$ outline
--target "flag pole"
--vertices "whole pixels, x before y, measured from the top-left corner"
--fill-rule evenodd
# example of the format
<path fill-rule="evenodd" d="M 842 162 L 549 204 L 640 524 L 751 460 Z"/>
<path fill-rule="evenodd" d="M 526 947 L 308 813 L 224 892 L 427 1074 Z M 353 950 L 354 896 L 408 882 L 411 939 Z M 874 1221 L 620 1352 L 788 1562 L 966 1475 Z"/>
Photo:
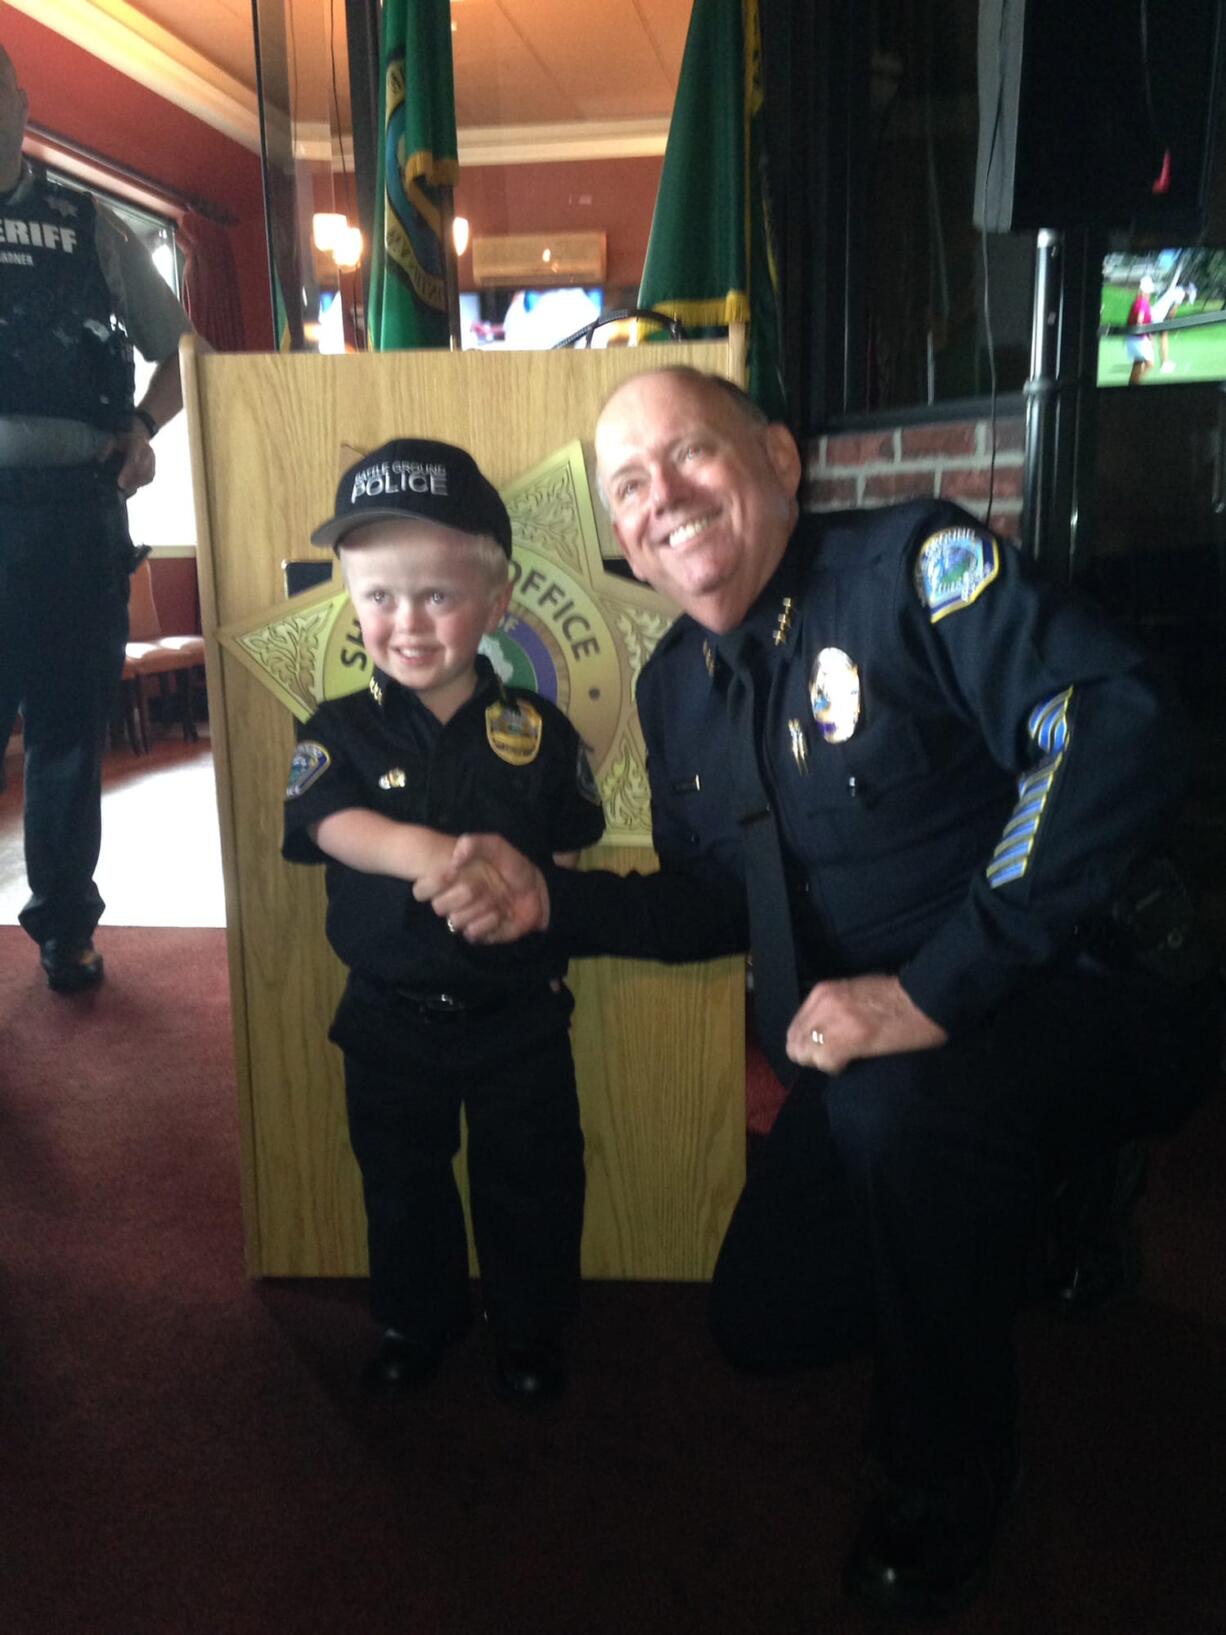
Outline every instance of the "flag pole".
<path fill-rule="evenodd" d="M 461 350 L 462 342 L 459 303 L 459 273 L 454 236 L 454 188 L 447 184 L 439 189 L 440 211 L 442 231 L 441 236 L 447 316 L 451 350 Z"/>

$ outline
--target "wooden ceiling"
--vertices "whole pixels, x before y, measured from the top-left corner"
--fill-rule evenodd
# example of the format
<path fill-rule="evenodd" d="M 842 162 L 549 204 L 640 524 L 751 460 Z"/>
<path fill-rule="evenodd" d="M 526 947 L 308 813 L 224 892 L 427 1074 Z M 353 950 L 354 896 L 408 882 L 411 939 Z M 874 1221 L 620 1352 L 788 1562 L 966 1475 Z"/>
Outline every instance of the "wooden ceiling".
<path fill-rule="evenodd" d="M 544 144 L 557 158 L 603 153 L 662 151 L 688 25 L 691 0 L 451 0 L 456 97 L 462 164 L 488 148 L 488 158 L 527 157 Z M 11 0 L 15 6 L 251 145 L 258 140 L 255 49 L 249 0 Z M 305 144 L 326 142 L 330 133 L 349 130 L 344 0 L 257 0 L 266 84 L 276 83 L 275 59 L 286 61 L 296 129 Z"/>

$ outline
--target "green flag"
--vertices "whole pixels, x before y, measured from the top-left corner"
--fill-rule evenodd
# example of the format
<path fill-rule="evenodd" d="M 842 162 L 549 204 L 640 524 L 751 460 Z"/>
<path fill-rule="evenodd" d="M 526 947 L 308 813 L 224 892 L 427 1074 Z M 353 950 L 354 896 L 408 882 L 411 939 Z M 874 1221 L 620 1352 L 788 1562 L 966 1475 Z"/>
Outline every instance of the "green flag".
<path fill-rule="evenodd" d="M 771 417 L 782 417 L 786 409 L 781 378 L 777 286 L 768 201 L 758 0 L 694 0 L 639 295 L 639 304 L 678 317 L 692 335 L 744 321 L 749 327 L 748 365 L 750 394 Z"/>
<path fill-rule="evenodd" d="M 386 0 L 383 9 L 382 82 L 380 92 L 380 128 L 383 140 L 378 159 L 370 295 L 369 331 L 373 348 L 380 350 L 450 345 L 440 188 L 454 186 L 458 173 L 449 0 Z"/>

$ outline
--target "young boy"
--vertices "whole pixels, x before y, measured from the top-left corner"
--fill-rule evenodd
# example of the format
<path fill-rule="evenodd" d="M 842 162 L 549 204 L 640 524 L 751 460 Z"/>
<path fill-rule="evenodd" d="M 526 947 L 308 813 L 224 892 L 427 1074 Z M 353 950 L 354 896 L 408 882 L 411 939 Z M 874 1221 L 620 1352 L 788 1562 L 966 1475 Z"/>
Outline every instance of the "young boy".
<path fill-rule="evenodd" d="M 584 1193 L 583 1147 L 569 1039 L 571 997 L 562 980 L 566 963 L 541 939 L 499 950 L 473 949 L 413 896 L 412 881 L 443 867 L 461 831 L 494 830 L 537 859 L 569 862 L 604 831 L 599 795 L 579 735 L 557 708 L 533 692 L 505 687 L 477 647 L 497 628 L 510 600 L 511 523 L 501 499 L 467 452 L 442 442 L 400 438 L 364 457 L 339 482 L 335 516 L 312 533 L 312 543 L 335 547 L 373 671 L 366 691 L 324 703 L 302 730 L 286 795 L 283 855 L 291 861 L 327 863 L 328 939 L 351 973 L 329 1036 L 343 1050 L 350 1137 L 362 1174 L 368 1225 L 372 1311 L 384 1333 L 363 1377 L 370 1388 L 394 1393 L 423 1382 L 469 1325 L 467 1240 L 452 1168 L 465 1104 L 472 1222 L 500 1390 L 520 1403 L 546 1400 L 564 1388 L 562 1331 L 577 1302 Z"/>

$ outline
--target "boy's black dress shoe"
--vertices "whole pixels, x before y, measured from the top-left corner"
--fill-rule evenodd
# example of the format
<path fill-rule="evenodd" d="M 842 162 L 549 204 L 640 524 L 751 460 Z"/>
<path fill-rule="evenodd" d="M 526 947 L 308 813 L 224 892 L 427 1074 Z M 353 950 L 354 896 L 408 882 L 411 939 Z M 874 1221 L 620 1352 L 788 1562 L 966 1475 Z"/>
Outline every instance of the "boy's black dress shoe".
<path fill-rule="evenodd" d="M 520 1341 L 498 1336 L 495 1342 L 496 1381 L 500 1393 L 505 1399 L 526 1406 L 534 1406 L 555 1400 L 562 1394 L 567 1381 L 561 1341 Z"/>
<path fill-rule="evenodd" d="M 46 974 L 49 987 L 58 993 L 75 993 L 96 987 L 103 981 L 104 965 L 102 956 L 96 952 L 91 938 L 75 939 L 51 938 L 41 944 L 40 962 Z"/>
<path fill-rule="evenodd" d="M 446 1332 L 435 1341 L 427 1342 L 409 1337 L 392 1328 L 385 1329 L 376 1350 L 364 1365 L 361 1377 L 363 1388 L 374 1396 L 396 1396 L 416 1389 L 426 1384 L 436 1371 L 444 1351 L 449 1343 L 463 1337 L 467 1325 Z"/>
<path fill-rule="evenodd" d="M 987 1479 L 963 1483 L 938 1499 L 918 1490 L 887 1484 L 868 1508 L 844 1571 L 844 1589 L 855 1599 L 878 1610 L 916 1618 L 947 1616 L 971 1602 L 984 1585 L 992 1546 L 1003 1511 L 1016 1492 L 1020 1477 L 1015 1466 L 1006 1480 L 999 1485 Z"/>

